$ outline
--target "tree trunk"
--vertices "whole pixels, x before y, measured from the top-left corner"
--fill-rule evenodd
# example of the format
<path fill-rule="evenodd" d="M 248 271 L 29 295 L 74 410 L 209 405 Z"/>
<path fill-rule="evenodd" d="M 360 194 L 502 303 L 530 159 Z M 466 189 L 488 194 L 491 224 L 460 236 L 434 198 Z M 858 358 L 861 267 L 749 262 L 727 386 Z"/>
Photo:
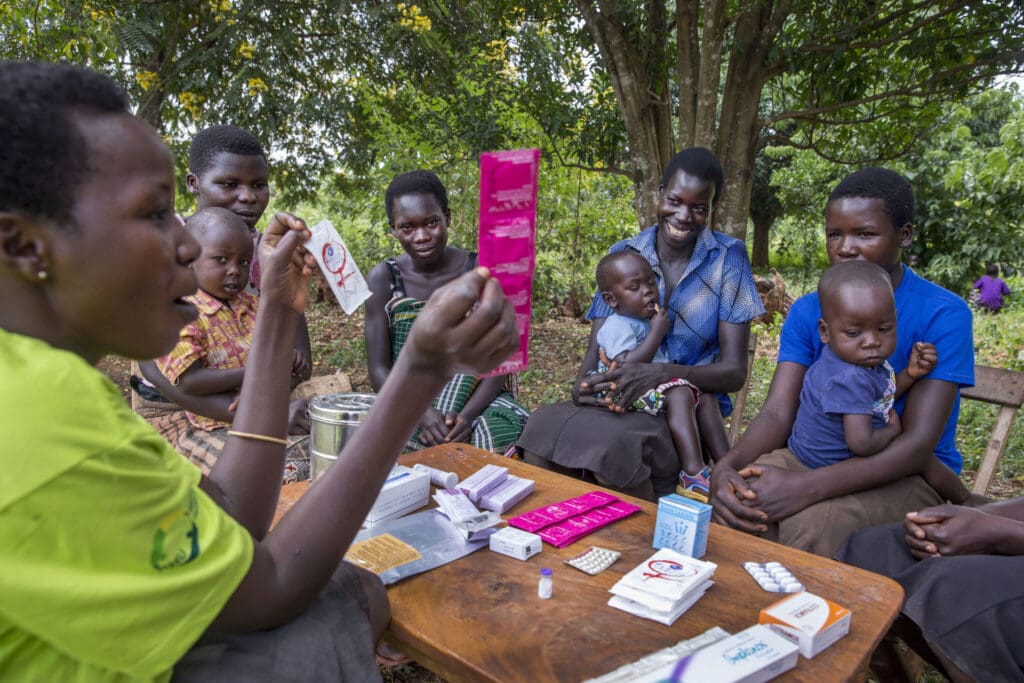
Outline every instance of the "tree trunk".
<path fill-rule="evenodd" d="M 636 196 L 637 215 L 640 227 L 654 223 L 661 172 L 674 153 L 674 145 L 667 87 L 659 87 L 660 79 L 648 74 L 644 57 L 629 41 L 624 24 L 616 16 L 616 2 L 609 0 L 598 0 L 599 10 L 591 0 L 574 0 L 601 54 L 606 69 L 611 79 L 625 127 Z M 663 11 L 648 5 L 648 16 L 656 29 L 660 16 L 662 24 L 657 36 L 663 38 L 665 33 Z M 655 4 L 662 0 L 650 0 Z"/>
<path fill-rule="evenodd" d="M 679 123 L 680 147 L 702 146 L 715 149 L 715 124 L 718 112 L 718 95 L 721 73 L 722 44 L 725 32 L 726 0 L 706 0 L 703 15 L 703 25 L 699 41 L 697 28 L 698 4 L 689 0 L 677 0 L 676 6 L 677 50 L 677 73 L 680 97 L 679 110 Z"/>
<path fill-rule="evenodd" d="M 754 160 L 759 150 L 759 107 L 762 88 L 769 77 L 766 57 L 789 13 L 790 0 L 742 0 L 732 16 L 727 16 L 727 0 L 705 0 L 702 12 L 693 0 L 676 0 L 676 76 L 680 90 L 678 120 L 680 141 L 683 146 L 700 145 L 714 149 L 723 165 L 726 177 L 721 198 L 716 198 L 714 228 L 744 240 L 747 226 Z M 666 26 L 664 0 L 645 0 L 647 27 L 642 47 L 631 44 L 624 23 L 620 18 L 621 6 L 612 0 L 573 0 L 598 49 L 613 86 L 625 127 L 636 193 L 637 216 L 642 226 L 655 221 L 660 173 L 676 151 L 668 108 L 667 89 L 662 87 L 665 72 L 656 39 L 664 39 Z M 728 71 L 719 113 L 718 100 L 723 45 L 730 25 L 732 29 Z M 698 32 L 698 16 L 704 21 Z"/>
<path fill-rule="evenodd" d="M 146 70 L 158 74 L 157 80 L 144 96 L 138 106 L 136 116 L 150 124 L 158 132 L 163 132 L 163 123 L 162 110 L 166 95 L 164 61 L 167 50 L 159 50 L 153 57 L 146 62 Z"/>
<path fill-rule="evenodd" d="M 752 212 L 753 234 L 753 243 L 751 257 L 751 265 L 755 268 L 769 268 L 769 253 L 770 229 L 774 221 L 772 217 L 755 212 Z"/>
<path fill-rule="evenodd" d="M 769 0 L 754 0 L 736 14 L 734 33 L 719 122 L 715 150 L 723 166 L 725 179 L 721 200 L 715 206 L 715 229 L 745 240 L 753 180 L 754 163 L 760 147 L 758 136 L 762 124 L 758 113 L 763 85 L 769 76 L 766 61 L 768 50 L 774 42 L 789 11 L 789 0 L 779 0 L 777 4 Z"/>

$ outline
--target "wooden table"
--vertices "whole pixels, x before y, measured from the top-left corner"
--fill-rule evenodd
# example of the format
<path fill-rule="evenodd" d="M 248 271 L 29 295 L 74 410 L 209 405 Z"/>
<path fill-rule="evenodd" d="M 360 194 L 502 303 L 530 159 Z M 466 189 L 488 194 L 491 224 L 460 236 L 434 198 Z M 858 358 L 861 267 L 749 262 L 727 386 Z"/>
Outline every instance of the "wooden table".
<path fill-rule="evenodd" d="M 717 563 L 713 587 L 670 628 L 607 606 L 610 587 L 624 574 L 651 555 L 656 505 L 621 495 L 644 509 L 559 550 L 545 543 L 542 552 L 524 562 L 483 549 L 456 561 L 388 587 L 393 615 L 388 637 L 420 664 L 451 681 L 578 681 L 600 675 L 718 625 L 733 634 L 756 623 L 759 610 L 781 597 L 762 591 L 741 566 L 744 561 L 779 561 L 788 567 L 810 591 L 852 609 L 851 633 L 811 660 L 800 657 L 797 667 L 778 680 L 814 682 L 848 680 L 864 676 L 870 654 L 896 616 L 904 596 L 899 585 L 885 577 L 712 524 L 705 559 Z M 418 462 L 466 476 L 489 462 L 509 467 L 511 474 L 536 480 L 536 491 L 512 509 L 506 517 L 594 490 L 593 485 L 485 452 L 464 444 L 439 446 L 400 457 L 402 465 Z M 562 563 L 592 545 L 618 550 L 623 556 L 605 572 L 593 577 Z M 536 594 L 540 567 L 553 568 L 553 599 L 541 601 Z M 285 487 L 279 508 L 284 511 L 306 489 L 302 484 Z"/>

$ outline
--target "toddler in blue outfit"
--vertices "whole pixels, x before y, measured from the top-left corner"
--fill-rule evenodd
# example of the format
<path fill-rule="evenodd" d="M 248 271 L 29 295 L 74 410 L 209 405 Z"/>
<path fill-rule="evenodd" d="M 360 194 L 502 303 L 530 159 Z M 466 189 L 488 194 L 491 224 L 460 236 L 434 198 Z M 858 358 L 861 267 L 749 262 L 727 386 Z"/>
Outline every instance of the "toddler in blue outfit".
<path fill-rule="evenodd" d="M 821 277 L 817 289 L 823 317 L 819 320 L 819 331 L 824 348 L 821 357 L 809 367 L 803 382 L 798 412 L 788 444 L 789 450 L 808 468 L 821 467 L 856 456 L 870 456 L 879 452 L 901 433 L 901 424 L 892 404 L 919 379 L 928 374 L 939 362 L 934 344 L 919 341 L 914 343 L 907 367 L 897 375 L 888 361 L 897 345 L 896 310 L 891 282 L 882 268 L 866 261 L 846 261 L 832 266 Z M 943 498 L 959 503 L 969 494 L 956 474 L 936 458 L 932 458 L 924 471 L 918 472 Z"/>

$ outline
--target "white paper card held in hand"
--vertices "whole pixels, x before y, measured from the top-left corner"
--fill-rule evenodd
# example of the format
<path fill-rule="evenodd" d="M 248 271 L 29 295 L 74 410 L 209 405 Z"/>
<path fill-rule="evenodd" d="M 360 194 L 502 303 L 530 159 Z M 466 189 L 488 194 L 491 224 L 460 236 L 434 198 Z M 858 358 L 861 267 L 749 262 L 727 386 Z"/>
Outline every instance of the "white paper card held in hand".
<path fill-rule="evenodd" d="M 312 235 L 305 247 L 314 257 L 339 303 L 346 314 L 351 315 L 371 294 L 365 281 L 353 257 L 344 244 L 339 234 L 330 221 L 322 220 L 311 228 Z"/>

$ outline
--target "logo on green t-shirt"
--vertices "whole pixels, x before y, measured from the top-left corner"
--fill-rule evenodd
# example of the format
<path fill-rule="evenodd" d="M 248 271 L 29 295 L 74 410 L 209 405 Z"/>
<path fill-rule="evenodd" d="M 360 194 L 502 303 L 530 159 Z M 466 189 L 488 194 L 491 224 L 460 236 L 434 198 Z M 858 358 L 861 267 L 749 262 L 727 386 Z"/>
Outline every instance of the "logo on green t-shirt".
<path fill-rule="evenodd" d="M 193 560 L 199 555 L 198 528 L 196 522 L 198 509 L 195 492 L 191 490 L 186 508 L 172 512 L 164 517 L 154 535 L 151 563 L 155 569 L 162 570 L 185 564 Z"/>

